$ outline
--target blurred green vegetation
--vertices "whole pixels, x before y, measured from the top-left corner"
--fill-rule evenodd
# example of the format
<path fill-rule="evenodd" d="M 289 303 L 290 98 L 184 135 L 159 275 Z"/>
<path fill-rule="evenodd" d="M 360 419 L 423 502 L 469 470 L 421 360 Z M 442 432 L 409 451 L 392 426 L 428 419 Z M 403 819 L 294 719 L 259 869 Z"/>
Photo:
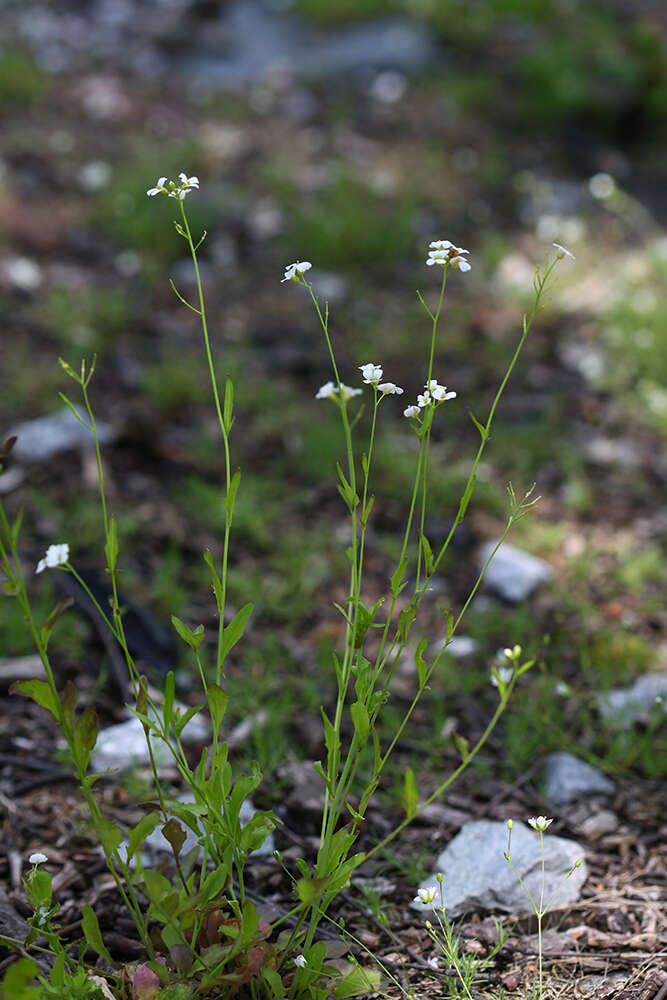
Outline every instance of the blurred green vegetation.
<path fill-rule="evenodd" d="M 28 51 L 18 48 L 0 50 L 0 107 L 14 109 L 28 106 L 38 101 L 44 94 L 46 87 L 46 81 L 44 73 L 40 70 L 33 57 Z"/>

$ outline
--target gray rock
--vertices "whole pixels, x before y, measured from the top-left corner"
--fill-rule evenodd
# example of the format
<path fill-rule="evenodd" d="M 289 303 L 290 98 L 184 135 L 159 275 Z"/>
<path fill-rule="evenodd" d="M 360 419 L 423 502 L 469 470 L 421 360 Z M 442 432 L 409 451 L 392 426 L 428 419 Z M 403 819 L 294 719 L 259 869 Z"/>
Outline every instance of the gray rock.
<path fill-rule="evenodd" d="M 603 809 L 601 811 L 588 816 L 577 828 L 578 833 L 590 840 L 596 840 L 605 835 L 613 833 L 619 828 L 619 820 L 616 814 L 610 810 Z"/>
<path fill-rule="evenodd" d="M 0 660 L 0 689 L 6 690 L 12 684 L 18 681 L 36 679 L 45 679 L 46 675 L 42 660 L 38 654 L 31 654 L 20 657 L 10 658 Z"/>
<path fill-rule="evenodd" d="M 503 856 L 507 848 L 507 828 L 504 822 L 480 820 L 467 823 L 439 856 L 435 869 L 444 875 L 443 889 L 447 914 L 452 917 L 479 910 L 501 911 L 518 915 L 532 912 L 531 906 L 516 876 Z M 584 851 L 577 842 L 551 835 L 547 832 L 544 836 L 545 874 L 544 900 L 557 907 L 577 900 L 588 873 L 584 862 L 566 877 L 577 861 L 584 856 Z M 542 859 L 539 834 L 523 824 L 515 822 L 511 840 L 511 861 L 535 900 L 539 902 L 541 887 L 541 869 Z M 431 912 L 431 905 L 413 901 L 412 909 Z M 421 883 L 423 888 L 437 884 L 432 876 Z"/>
<path fill-rule="evenodd" d="M 504 599 L 512 603 L 517 603 L 525 599 L 541 584 L 550 581 L 554 575 L 554 570 L 547 562 L 505 542 L 492 559 L 484 577 L 484 582 Z M 493 551 L 496 543 L 487 543 L 479 551 L 479 566 L 480 570 Z"/>
<path fill-rule="evenodd" d="M 646 674 L 636 679 L 630 687 L 614 689 L 597 696 L 597 705 L 601 716 L 608 725 L 621 729 L 628 729 L 637 721 L 646 722 L 655 708 L 658 699 L 662 699 L 662 710 L 667 712 L 667 672 Z"/>
<path fill-rule="evenodd" d="M 91 766 L 94 772 L 109 770 L 125 770 L 134 766 L 148 765 L 150 760 L 142 723 L 133 716 L 127 720 L 103 729 L 99 734 L 95 748 L 91 756 Z M 185 746 L 204 742 L 209 738 L 210 726 L 205 718 L 195 715 L 184 728 L 180 738 Z M 151 743 L 155 760 L 158 768 L 164 768 L 173 764 L 173 756 L 162 740 L 153 739 Z M 176 703 L 175 707 L 185 711 L 184 706 Z"/>
<path fill-rule="evenodd" d="M 288 73 L 293 76 L 314 76 L 319 78 L 340 74 L 390 69 L 400 71 L 420 70 L 438 60 L 440 52 L 431 34 L 407 18 L 383 18 L 331 32 L 320 32 L 294 17 L 275 11 L 257 0 L 233 0 L 225 6 L 221 22 L 226 42 L 223 47 L 209 28 L 210 50 L 205 52 L 205 37 L 196 54 L 184 54 L 179 62 L 179 70 L 189 82 L 213 88 L 224 84 L 241 85 L 278 73 Z"/>
<path fill-rule="evenodd" d="M 613 794 L 615 787 L 614 783 L 593 766 L 567 752 L 556 752 L 546 757 L 543 766 L 541 776 L 544 783 L 544 792 L 546 799 L 554 804 L 559 805 L 571 802 L 582 796 L 599 794 L 604 796 Z"/>
<path fill-rule="evenodd" d="M 56 413 L 24 422 L 12 428 L 6 436 L 18 436 L 12 453 L 15 458 L 29 462 L 43 462 L 64 451 L 75 448 L 92 448 L 94 444 L 92 433 L 78 421 L 70 408 L 66 407 Z M 115 438 L 114 430 L 105 422 L 97 420 L 96 427 L 99 441 L 101 445 L 111 444 Z M 76 409 L 82 419 L 87 419 L 83 411 Z"/>
<path fill-rule="evenodd" d="M 448 645 L 445 641 L 440 641 L 429 646 L 429 654 L 437 655 L 445 646 L 445 654 L 451 656 L 457 659 L 464 659 L 476 653 L 479 649 L 479 641 L 471 637 L 462 635 L 460 636 L 455 635 L 450 640 Z"/>

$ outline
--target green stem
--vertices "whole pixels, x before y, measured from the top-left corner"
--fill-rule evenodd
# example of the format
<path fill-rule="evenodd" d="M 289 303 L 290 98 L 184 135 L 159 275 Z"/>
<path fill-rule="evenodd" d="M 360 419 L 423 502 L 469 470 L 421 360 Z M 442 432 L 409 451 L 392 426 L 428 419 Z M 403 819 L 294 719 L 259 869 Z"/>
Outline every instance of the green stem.
<path fill-rule="evenodd" d="M 216 410 L 224 446 L 226 493 L 228 497 L 231 484 L 231 461 L 228 430 L 225 425 L 210 344 L 204 296 L 195 244 L 192 237 L 183 201 L 179 200 L 179 205 L 184 228 L 194 267 L 199 304 L 199 310 L 207 360 Z M 224 615 L 226 603 L 228 561 L 231 525 L 229 516 L 226 514 L 222 557 L 221 594 L 218 606 L 218 645 L 216 669 L 216 682 L 220 686 L 223 664 L 223 645 Z"/>

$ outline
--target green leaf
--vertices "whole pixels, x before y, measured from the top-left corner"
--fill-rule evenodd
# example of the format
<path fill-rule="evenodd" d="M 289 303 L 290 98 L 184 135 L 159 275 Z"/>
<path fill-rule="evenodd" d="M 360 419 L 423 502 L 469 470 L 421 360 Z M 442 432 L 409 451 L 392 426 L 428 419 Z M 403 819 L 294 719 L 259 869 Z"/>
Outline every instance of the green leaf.
<path fill-rule="evenodd" d="M 312 763 L 313 770 L 321 777 L 330 795 L 334 794 L 333 793 L 333 788 L 322 766 L 321 761 L 317 760 Z"/>
<path fill-rule="evenodd" d="M 72 681 L 68 680 L 66 684 L 62 700 L 62 716 L 70 732 L 73 731 L 75 723 L 75 713 L 78 702 L 78 690 Z"/>
<path fill-rule="evenodd" d="M 380 971 L 355 965 L 338 981 L 333 994 L 335 1000 L 345 1000 L 352 997 L 375 995 L 379 991 L 382 984 L 382 977 Z"/>
<path fill-rule="evenodd" d="M 146 893 L 151 902 L 159 902 L 165 899 L 172 891 L 170 883 L 163 875 L 156 871 L 151 869 L 147 869 L 143 871 L 144 884 L 146 889 Z"/>
<path fill-rule="evenodd" d="M 415 655 L 415 659 L 418 675 L 420 690 L 424 688 L 428 676 L 429 666 L 423 658 L 423 653 L 428 644 L 428 637 L 423 637 L 418 644 Z"/>
<path fill-rule="evenodd" d="M 405 814 L 408 819 L 412 819 L 417 809 L 417 805 L 419 801 L 419 794 L 417 791 L 417 785 L 414 772 L 410 766 L 406 771 L 403 781 L 403 793 L 401 796 L 401 804 L 405 810 Z"/>
<path fill-rule="evenodd" d="M 106 856 L 110 856 L 119 846 L 123 838 L 123 834 L 122 830 L 110 821 L 103 819 L 96 823 L 96 829 Z"/>
<path fill-rule="evenodd" d="M 115 517 L 112 515 L 109 522 L 109 528 L 107 540 L 104 547 L 108 568 L 113 572 L 116 567 L 118 555 L 118 550 L 117 527 Z"/>
<path fill-rule="evenodd" d="M 488 434 L 487 430 L 476 418 L 470 409 L 468 412 L 470 418 L 479 432 L 483 442 L 487 440 Z"/>
<path fill-rule="evenodd" d="M 141 819 L 130 832 L 128 840 L 127 857 L 128 862 L 141 847 L 148 836 L 154 831 L 161 821 L 161 817 L 159 811 L 152 811 L 143 816 Z"/>
<path fill-rule="evenodd" d="M 23 508 L 21 508 L 11 529 L 11 539 L 14 546 L 16 546 L 23 519 Z"/>
<path fill-rule="evenodd" d="M 42 707 L 46 709 L 53 715 L 56 720 L 60 720 L 60 702 L 48 682 L 36 679 L 31 680 L 19 681 L 13 683 L 10 688 L 10 693 L 15 694 L 23 694 L 30 698 Z"/>
<path fill-rule="evenodd" d="M 337 462 L 337 469 L 339 476 L 340 482 L 337 486 L 338 490 L 345 502 L 351 512 L 353 512 L 359 503 L 359 498 L 346 478 L 341 466 Z"/>
<path fill-rule="evenodd" d="M 403 580 L 407 566 L 408 560 L 407 556 L 404 556 L 391 578 L 391 588 L 393 598 L 397 598 L 406 584 Z"/>
<path fill-rule="evenodd" d="M 412 818 L 415 814 L 418 803 L 418 792 L 414 773 L 411 768 L 407 768 L 404 778 L 404 782 L 402 794 L 402 804 L 408 819 Z"/>
<path fill-rule="evenodd" d="M 421 533 L 420 536 L 420 543 L 424 559 L 425 576 L 431 576 L 433 572 L 433 555 L 431 546 L 425 534 Z"/>
<path fill-rule="evenodd" d="M 38 969 L 36 962 L 34 960 L 26 958 L 21 958 L 7 970 L 2 980 L 2 992 L 0 995 L 7 1000 L 22 997 L 24 989 L 29 985 L 33 983 L 37 975 Z"/>
<path fill-rule="evenodd" d="M 65 954 L 63 950 L 56 958 L 53 964 L 49 978 L 50 984 L 61 992 L 64 990 L 65 984 Z M 70 985 L 72 985 L 71 980 L 70 981 Z"/>
<path fill-rule="evenodd" d="M 209 873 L 204 880 L 199 894 L 204 904 L 219 897 L 224 889 L 229 877 L 229 872 L 225 866 L 219 866 Z"/>
<path fill-rule="evenodd" d="M 219 576 L 214 566 L 212 554 L 208 548 L 204 552 L 203 557 L 209 569 L 216 598 L 217 609 L 220 611 L 222 600 L 222 584 Z"/>
<path fill-rule="evenodd" d="M 320 708 L 324 726 L 324 731 L 325 745 L 329 755 L 338 753 L 340 749 L 340 737 L 325 712 L 323 708 Z"/>
<path fill-rule="evenodd" d="M 411 627 L 416 618 L 416 612 L 412 599 L 407 606 L 401 611 L 398 618 L 397 629 L 399 636 L 404 643 L 407 641 Z"/>
<path fill-rule="evenodd" d="M 179 737 L 192 718 L 201 711 L 203 705 L 194 705 L 183 712 L 179 709 L 175 710 L 172 720 L 172 728 L 176 737 Z"/>
<path fill-rule="evenodd" d="M 283 984 L 281 976 L 273 969 L 265 967 L 260 970 L 260 976 L 268 988 L 272 1000 L 277 1000 L 285 995 L 285 988 Z"/>
<path fill-rule="evenodd" d="M 227 525 L 231 528 L 236 496 L 241 479 L 241 473 L 238 469 L 234 474 L 230 483 L 229 489 L 225 498 L 225 502 Z"/>
<path fill-rule="evenodd" d="M 469 741 L 464 737 L 455 731 L 453 731 L 451 735 L 452 741 L 462 760 L 466 760 L 469 754 Z"/>
<path fill-rule="evenodd" d="M 206 693 L 209 710 L 213 724 L 214 732 L 218 734 L 228 705 L 229 697 L 225 691 L 218 685 L 214 683 L 208 686 Z"/>
<path fill-rule="evenodd" d="M 475 485 L 475 477 L 472 473 L 468 482 L 464 493 L 461 499 L 457 516 L 457 521 L 461 521 L 464 516 Z"/>
<path fill-rule="evenodd" d="M 362 746 L 364 746 L 368 738 L 370 730 L 370 719 L 365 705 L 361 702 L 357 701 L 350 706 L 350 711 L 354 727 Z"/>
<path fill-rule="evenodd" d="M 330 879 L 328 876 L 321 878 L 305 878 L 298 881 L 296 885 L 296 890 L 300 901 L 306 905 L 309 905 L 318 900 L 328 885 Z"/>
<path fill-rule="evenodd" d="M 103 942 L 96 914 L 89 904 L 85 904 L 83 908 L 82 921 L 82 928 L 85 939 L 89 947 L 105 960 L 110 965 L 114 964 L 112 958 Z"/>
<path fill-rule="evenodd" d="M 173 671 L 168 671 L 165 681 L 163 705 L 163 721 L 165 734 L 168 730 L 173 716 L 173 708 L 175 697 L 175 676 Z"/>
<path fill-rule="evenodd" d="M 63 601 L 58 603 L 49 615 L 40 633 L 42 641 L 45 647 L 48 645 L 48 641 L 52 630 L 60 617 L 68 610 L 72 607 L 74 603 L 73 598 L 69 597 Z"/>
<path fill-rule="evenodd" d="M 366 502 L 361 517 L 361 522 L 364 527 L 366 525 L 374 504 L 375 496 L 371 495 Z"/>
<path fill-rule="evenodd" d="M 186 644 L 196 651 L 204 638 L 204 627 L 201 623 L 193 630 L 185 623 L 175 615 L 171 615 L 171 621 L 176 631 Z"/>
<path fill-rule="evenodd" d="M 74 728 L 73 739 L 73 755 L 78 768 L 83 774 L 86 770 L 90 759 L 90 754 L 96 743 L 98 732 L 98 726 L 95 708 L 91 705 L 87 707 L 79 717 Z"/>
<path fill-rule="evenodd" d="M 236 614 L 230 623 L 224 628 L 221 655 L 221 662 L 223 662 L 231 649 L 236 645 L 243 635 L 246 626 L 254 607 L 252 603 L 248 602 Z"/>
<path fill-rule="evenodd" d="M 228 435 L 230 431 L 233 423 L 233 410 L 234 392 L 233 383 L 228 376 L 225 383 L 225 392 L 223 408 L 223 422 L 225 431 Z"/>

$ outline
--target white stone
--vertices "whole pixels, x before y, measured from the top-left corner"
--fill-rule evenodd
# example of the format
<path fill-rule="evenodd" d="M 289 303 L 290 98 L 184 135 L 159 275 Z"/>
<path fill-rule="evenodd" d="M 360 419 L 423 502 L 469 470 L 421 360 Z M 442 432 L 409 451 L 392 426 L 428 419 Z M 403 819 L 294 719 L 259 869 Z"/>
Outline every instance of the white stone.
<path fill-rule="evenodd" d="M 512 603 L 517 603 L 528 597 L 538 586 L 551 580 L 555 572 L 548 562 L 505 542 L 493 558 L 484 576 L 484 583 L 506 600 Z M 486 543 L 480 550 L 478 563 L 480 570 L 493 551 L 496 543 Z"/>

